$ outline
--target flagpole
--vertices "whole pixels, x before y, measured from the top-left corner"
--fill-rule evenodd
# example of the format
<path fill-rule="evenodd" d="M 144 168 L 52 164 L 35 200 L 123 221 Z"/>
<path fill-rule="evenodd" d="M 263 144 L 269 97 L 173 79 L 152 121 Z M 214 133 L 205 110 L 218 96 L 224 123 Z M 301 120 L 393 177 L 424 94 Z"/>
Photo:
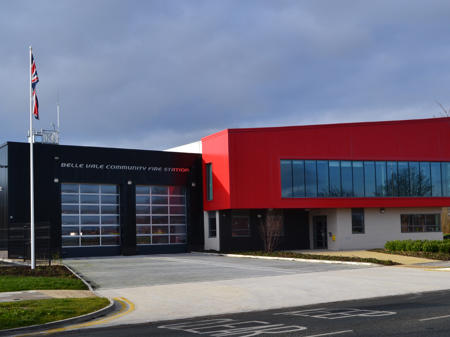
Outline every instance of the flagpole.
<path fill-rule="evenodd" d="M 35 256 L 35 226 L 34 203 L 34 166 L 33 145 L 34 141 L 33 128 L 33 113 L 32 80 L 31 66 L 32 64 L 32 48 L 30 45 L 29 50 L 29 63 L 28 68 L 30 79 L 29 85 L 30 95 L 30 128 L 29 132 L 30 152 L 30 235 L 31 265 L 31 269 L 35 269 L 35 263 L 36 265 Z"/>

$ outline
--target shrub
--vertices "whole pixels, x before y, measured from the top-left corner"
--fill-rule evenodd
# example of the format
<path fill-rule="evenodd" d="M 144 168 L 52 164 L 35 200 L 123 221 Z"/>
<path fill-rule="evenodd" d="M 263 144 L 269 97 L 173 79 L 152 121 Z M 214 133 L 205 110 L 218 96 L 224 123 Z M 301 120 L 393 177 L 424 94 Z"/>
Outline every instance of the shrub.
<path fill-rule="evenodd" d="M 444 242 L 440 242 L 439 248 L 439 252 L 441 253 L 450 254 L 450 241 L 442 241 Z"/>
<path fill-rule="evenodd" d="M 439 248 L 441 241 L 431 240 L 427 241 L 426 240 L 423 244 L 422 249 L 423 252 L 430 252 L 434 253 L 439 251 Z"/>
<path fill-rule="evenodd" d="M 423 249 L 423 245 L 425 241 L 423 240 L 415 240 L 417 241 L 412 241 L 411 248 L 410 246 L 410 251 L 416 251 L 414 252 L 422 251 Z"/>
<path fill-rule="evenodd" d="M 450 240 L 438 241 L 440 240 L 395 240 L 386 242 L 385 249 L 389 251 L 400 252 L 414 252 L 441 253 L 450 254 Z"/>

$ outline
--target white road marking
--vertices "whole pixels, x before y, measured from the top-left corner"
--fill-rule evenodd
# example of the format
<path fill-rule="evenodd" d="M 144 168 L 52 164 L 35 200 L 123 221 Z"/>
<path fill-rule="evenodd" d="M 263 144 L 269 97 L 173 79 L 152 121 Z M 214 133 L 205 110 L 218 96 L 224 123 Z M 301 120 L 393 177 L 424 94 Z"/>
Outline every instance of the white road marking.
<path fill-rule="evenodd" d="M 158 328 L 168 329 L 187 332 L 190 333 L 206 335 L 216 337 L 236 336 L 241 337 L 245 337 L 256 336 L 266 334 L 273 334 L 277 335 L 283 333 L 292 333 L 306 330 L 306 327 L 294 325 L 289 326 L 282 324 L 273 324 L 262 321 L 239 321 L 237 320 L 224 318 L 224 319 L 203 320 L 199 321 L 178 323 L 158 326 Z"/>
<path fill-rule="evenodd" d="M 450 315 L 445 315 L 443 316 L 439 316 L 431 317 L 427 318 L 419 319 L 419 321 L 424 321 L 433 320 L 446 318 L 450 318 Z"/>
<path fill-rule="evenodd" d="M 308 317 L 333 320 L 354 317 L 380 317 L 394 315 L 396 314 L 396 312 L 373 310 L 368 310 L 352 308 L 314 308 L 316 309 L 311 309 L 279 313 L 276 313 L 273 315 L 299 316 L 297 317 Z"/>
<path fill-rule="evenodd" d="M 349 333 L 353 333 L 353 330 L 342 330 L 344 331 L 339 331 L 327 333 L 313 335 L 303 336 L 306 337 L 314 337 L 327 336 L 341 334 Z"/>

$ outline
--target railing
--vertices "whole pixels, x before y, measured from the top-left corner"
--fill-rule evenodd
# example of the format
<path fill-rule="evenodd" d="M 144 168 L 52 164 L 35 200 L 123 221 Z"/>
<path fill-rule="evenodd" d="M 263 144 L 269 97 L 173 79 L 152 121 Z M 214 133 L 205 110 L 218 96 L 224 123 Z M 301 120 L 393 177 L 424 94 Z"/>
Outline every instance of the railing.
<path fill-rule="evenodd" d="M 8 244 L 9 258 L 16 259 L 23 259 L 24 262 L 30 260 L 31 251 L 30 246 L 30 223 L 11 223 L 9 229 L 9 240 Z M 35 239 L 36 247 L 35 254 L 38 264 L 47 263 L 51 265 L 52 260 L 56 258 L 56 255 L 52 253 L 51 242 L 51 224 L 48 222 L 37 222 L 35 225 Z"/>

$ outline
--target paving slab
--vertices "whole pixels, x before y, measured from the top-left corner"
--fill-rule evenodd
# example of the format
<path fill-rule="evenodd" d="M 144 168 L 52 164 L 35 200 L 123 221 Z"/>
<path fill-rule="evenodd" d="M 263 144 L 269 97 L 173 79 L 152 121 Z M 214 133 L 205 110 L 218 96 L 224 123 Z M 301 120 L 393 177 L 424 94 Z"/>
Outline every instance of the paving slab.
<path fill-rule="evenodd" d="M 293 251 L 306 254 L 320 255 L 341 256 L 352 257 L 369 258 L 373 258 L 381 260 L 389 260 L 405 265 L 411 265 L 418 264 L 431 263 L 436 262 L 436 260 L 414 257 L 392 254 L 363 250 L 337 251 L 319 250 L 321 251 L 311 250 L 304 250 L 300 251 Z"/>
<path fill-rule="evenodd" d="M 105 325 L 129 324 L 196 317 L 200 316 L 274 309 L 346 300 L 350 300 L 449 289 L 450 272 L 435 272 L 424 268 L 417 268 L 315 264 L 292 261 L 264 260 L 189 254 L 163 256 L 65 260 L 70 266 L 98 285 L 97 294 L 111 298 L 123 297 L 134 303 L 135 311 Z"/>
<path fill-rule="evenodd" d="M 55 298 L 76 298 L 95 297 L 95 294 L 88 290 L 27 290 L 29 291 L 6 292 L 0 292 L 0 302 L 9 302 L 27 300 L 35 300 Z"/>

